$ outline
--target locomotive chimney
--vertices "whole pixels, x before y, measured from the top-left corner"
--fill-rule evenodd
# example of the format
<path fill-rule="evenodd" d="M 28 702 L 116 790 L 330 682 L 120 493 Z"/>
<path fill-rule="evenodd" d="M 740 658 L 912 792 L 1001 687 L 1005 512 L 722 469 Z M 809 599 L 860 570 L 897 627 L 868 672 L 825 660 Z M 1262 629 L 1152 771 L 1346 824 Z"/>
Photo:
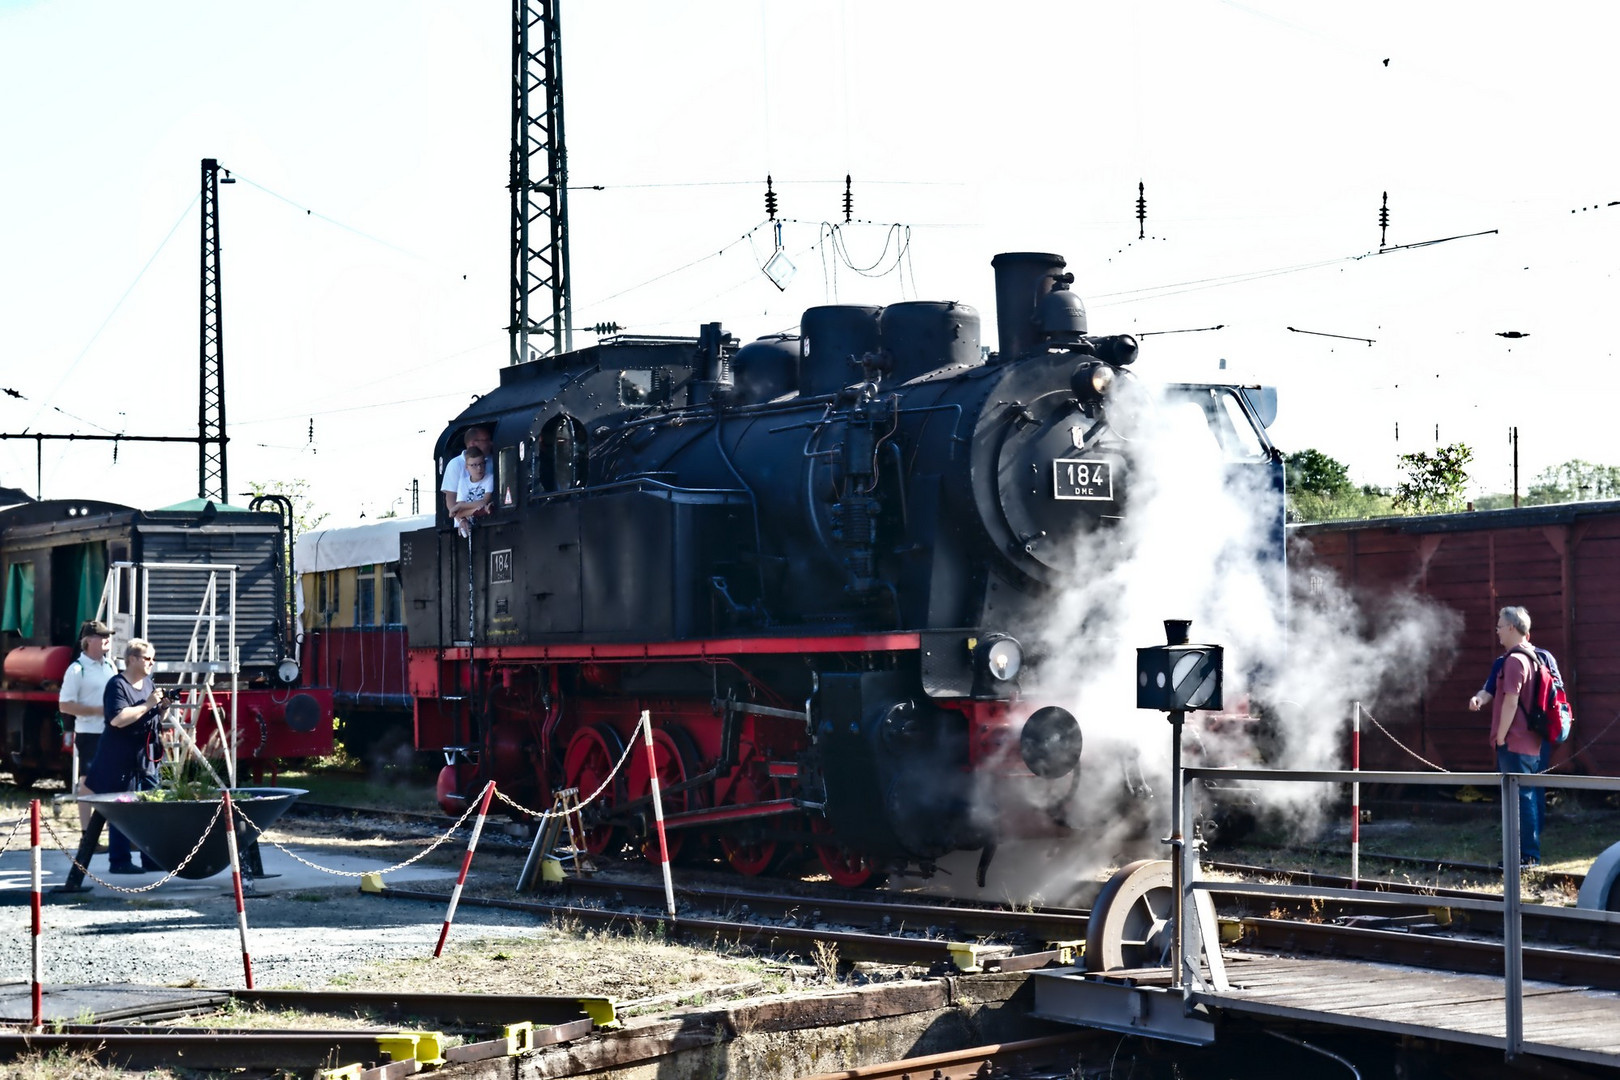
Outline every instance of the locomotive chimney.
<path fill-rule="evenodd" d="M 992 260 L 995 277 L 999 362 L 1008 362 L 1032 349 L 1039 342 L 1039 331 L 1035 321 L 1041 299 L 1052 290 L 1056 276 L 1062 272 L 1067 262 L 1060 256 L 1046 253 L 1015 252 L 998 254 Z"/>

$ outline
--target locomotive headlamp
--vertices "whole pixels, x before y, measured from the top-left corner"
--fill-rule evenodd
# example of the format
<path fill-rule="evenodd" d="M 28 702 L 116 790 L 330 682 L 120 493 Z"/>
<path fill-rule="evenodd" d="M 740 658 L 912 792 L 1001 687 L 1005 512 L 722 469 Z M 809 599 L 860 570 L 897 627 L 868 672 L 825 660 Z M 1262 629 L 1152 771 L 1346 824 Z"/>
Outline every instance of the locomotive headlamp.
<path fill-rule="evenodd" d="M 1076 369 L 1071 379 L 1071 386 L 1077 398 L 1084 402 L 1090 403 L 1098 401 L 1108 393 L 1116 378 L 1116 374 L 1113 368 L 1104 362 L 1092 360 L 1082 363 Z"/>
<path fill-rule="evenodd" d="M 990 676 L 998 681 L 1005 682 L 1015 679 L 1021 670 L 1023 657 L 1021 645 L 1017 640 L 1008 636 L 1003 635 L 985 639 L 979 649 L 982 664 Z"/>
<path fill-rule="evenodd" d="M 290 656 L 281 660 L 277 669 L 277 676 L 284 683 L 291 685 L 297 683 L 300 675 L 300 667 L 297 661 Z"/>

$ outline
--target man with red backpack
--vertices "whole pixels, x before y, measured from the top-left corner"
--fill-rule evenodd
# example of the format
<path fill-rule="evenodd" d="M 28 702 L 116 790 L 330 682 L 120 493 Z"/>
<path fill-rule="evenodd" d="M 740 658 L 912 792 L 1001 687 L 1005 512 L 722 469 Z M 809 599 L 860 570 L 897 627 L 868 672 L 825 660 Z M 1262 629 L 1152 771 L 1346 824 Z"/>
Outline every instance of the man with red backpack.
<path fill-rule="evenodd" d="M 1470 708 L 1477 710 L 1488 701 L 1492 704 L 1492 720 L 1489 733 L 1499 772 L 1529 774 L 1541 771 L 1545 740 L 1530 727 L 1526 707 L 1533 671 L 1532 654 L 1526 640 L 1531 626 L 1530 616 L 1524 607 L 1502 607 L 1497 623 L 1497 636 L 1506 651 L 1500 661 L 1500 674 L 1493 669 L 1496 693 L 1483 690 L 1469 701 Z M 1520 854 L 1522 866 L 1539 865 L 1542 806 L 1539 789 L 1520 787 Z M 1549 675 L 1557 670 L 1549 663 Z"/>

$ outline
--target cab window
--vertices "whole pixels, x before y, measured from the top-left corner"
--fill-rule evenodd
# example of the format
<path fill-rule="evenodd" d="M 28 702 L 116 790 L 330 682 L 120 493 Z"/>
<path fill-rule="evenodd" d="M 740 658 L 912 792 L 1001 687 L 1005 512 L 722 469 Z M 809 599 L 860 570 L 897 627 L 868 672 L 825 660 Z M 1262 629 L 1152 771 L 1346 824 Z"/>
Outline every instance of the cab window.
<path fill-rule="evenodd" d="M 541 430 L 536 457 L 536 489 L 542 491 L 561 491 L 585 486 L 587 475 L 588 455 L 587 436 L 583 422 L 565 413 L 548 420 Z"/>

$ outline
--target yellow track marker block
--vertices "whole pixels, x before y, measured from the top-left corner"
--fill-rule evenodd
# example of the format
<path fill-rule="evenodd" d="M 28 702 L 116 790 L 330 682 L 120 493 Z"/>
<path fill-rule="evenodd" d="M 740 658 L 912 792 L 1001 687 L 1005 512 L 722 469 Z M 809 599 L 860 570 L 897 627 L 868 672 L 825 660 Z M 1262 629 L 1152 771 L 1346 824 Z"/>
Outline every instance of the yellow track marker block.
<path fill-rule="evenodd" d="M 444 1063 L 442 1032 L 398 1032 L 379 1035 L 377 1039 L 379 1049 L 389 1055 L 391 1062 L 413 1058 L 425 1066 L 435 1066 Z"/>
<path fill-rule="evenodd" d="M 612 998 L 600 997 L 602 998 L 582 998 L 578 999 L 582 1009 L 590 1018 L 597 1028 L 613 1028 L 618 1026 L 614 1002 Z"/>
<path fill-rule="evenodd" d="M 532 1022 L 521 1022 L 516 1024 L 507 1025 L 503 1026 L 503 1036 L 507 1042 L 507 1055 L 512 1056 L 520 1055 L 534 1049 L 534 1026 Z"/>
<path fill-rule="evenodd" d="M 971 943 L 953 943 L 948 943 L 948 949 L 953 965 L 960 971 L 964 973 L 975 973 L 981 970 L 978 960 L 978 946 Z"/>
<path fill-rule="evenodd" d="M 373 872 L 362 874 L 360 888 L 362 893 L 382 893 L 386 888 L 381 874 Z"/>

